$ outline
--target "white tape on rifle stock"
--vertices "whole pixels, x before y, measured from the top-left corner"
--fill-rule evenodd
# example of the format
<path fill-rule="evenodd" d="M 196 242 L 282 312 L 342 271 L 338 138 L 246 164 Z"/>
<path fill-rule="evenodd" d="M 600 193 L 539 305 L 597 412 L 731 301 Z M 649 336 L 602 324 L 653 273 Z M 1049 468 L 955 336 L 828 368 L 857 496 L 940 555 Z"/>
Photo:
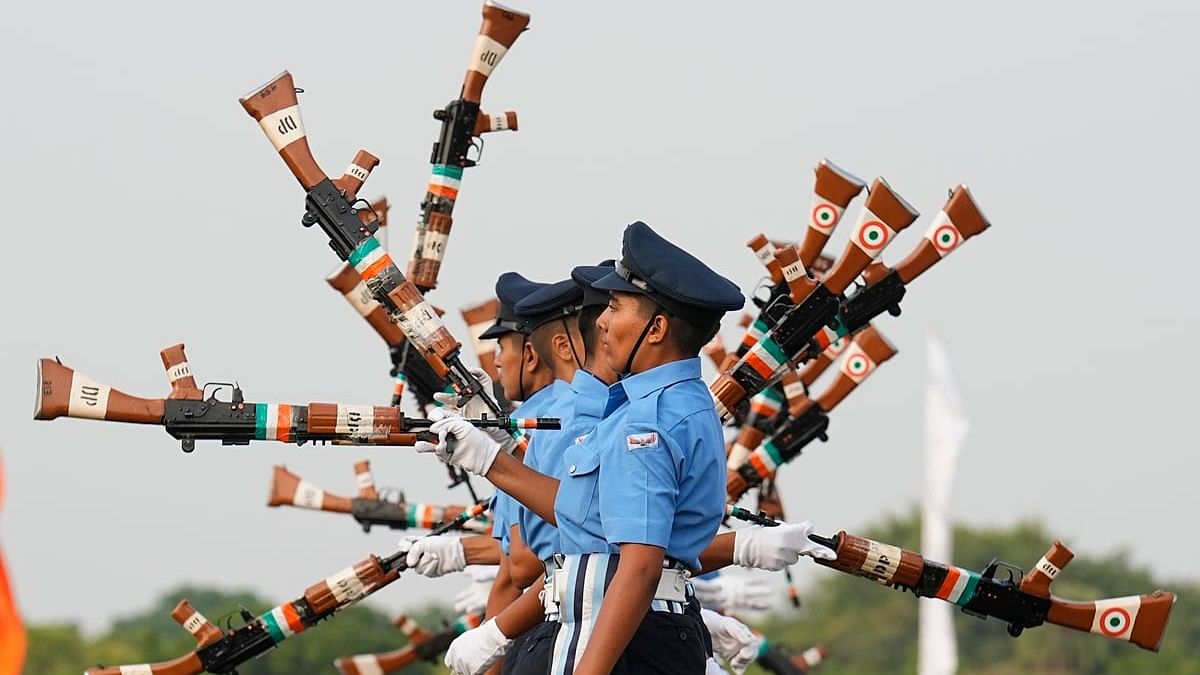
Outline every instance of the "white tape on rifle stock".
<path fill-rule="evenodd" d="M 489 76 L 496 66 L 503 58 L 508 48 L 486 35 L 478 35 L 468 68 L 485 76 Z"/>
<path fill-rule="evenodd" d="M 263 117 L 259 122 L 261 127 L 264 131 L 277 151 L 281 151 L 290 144 L 306 137 L 306 133 L 303 124 L 298 104 L 297 104 Z"/>
<path fill-rule="evenodd" d="M 111 387 L 97 382 L 78 372 L 73 372 L 68 407 L 68 416 L 77 418 L 104 419 L 106 415 Z"/>

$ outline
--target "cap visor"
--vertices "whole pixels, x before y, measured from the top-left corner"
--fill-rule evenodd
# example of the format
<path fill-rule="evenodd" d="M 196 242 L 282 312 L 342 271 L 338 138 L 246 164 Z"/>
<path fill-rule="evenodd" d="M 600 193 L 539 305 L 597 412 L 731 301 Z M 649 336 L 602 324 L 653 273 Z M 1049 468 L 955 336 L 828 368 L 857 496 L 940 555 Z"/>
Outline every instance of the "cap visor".
<path fill-rule="evenodd" d="M 613 291 L 640 294 L 646 294 L 643 290 L 622 278 L 614 272 L 610 272 L 592 283 L 592 288 L 596 290 L 605 291 Z"/>
<path fill-rule="evenodd" d="M 480 334 L 479 339 L 497 339 L 501 336 L 515 331 L 505 326 L 498 324 L 494 324 Z"/>

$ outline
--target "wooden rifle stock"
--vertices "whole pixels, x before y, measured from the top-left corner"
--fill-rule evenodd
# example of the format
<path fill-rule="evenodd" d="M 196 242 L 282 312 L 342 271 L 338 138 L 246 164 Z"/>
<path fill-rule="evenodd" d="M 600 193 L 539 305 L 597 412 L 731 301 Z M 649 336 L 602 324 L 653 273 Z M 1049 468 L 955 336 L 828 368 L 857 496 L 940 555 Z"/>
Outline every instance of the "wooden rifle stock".
<path fill-rule="evenodd" d="M 1025 630 L 1046 622 L 1119 640 L 1129 641 L 1144 649 L 1158 651 L 1176 598 L 1174 594 L 1160 590 L 1150 594 L 1081 602 L 1061 599 L 1050 593 L 1050 584 L 1073 557 L 1073 553 L 1058 540 L 1027 575 L 1008 563 L 992 560 L 981 573 L 925 559 L 918 553 L 889 544 L 874 541 L 841 531 L 832 540 L 814 536 L 814 540 L 831 546 L 837 553 L 837 560 L 816 562 L 840 571 L 911 591 L 919 597 L 937 598 L 958 605 L 964 612 L 980 618 L 995 617 L 1006 623 L 1010 635 L 1017 637 Z"/>
<path fill-rule="evenodd" d="M 335 665 L 343 675 L 386 675 L 421 661 L 434 661 L 446 650 L 453 639 L 464 632 L 480 625 L 482 617 L 477 614 L 469 614 L 460 616 L 438 633 L 432 633 L 422 627 L 410 618 L 403 616 L 398 617 L 395 623 L 409 637 L 409 644 L 398 650 L 376 654 L 367 654 L 343 657 L 336 660 Z"/>
<path fill-rule="evenodd" d="M 814 169 L 815 176 L 814 195 L 810 209 L 807 228 L 798 252 L 800 261 L 805 268 L 812 268 L 819 257 L 821 252 L 848 205 L 865 188 L 865 183 L 826 159 L 822 159 Z"/>
<path fill-rule="evenodd" d="M 461 315 L 467 325 L 469 334 L 481 368 L 492 378 L 493 382 L 499 382 L 499 374 L 495 365 L 495 360 L 497 349 L 497 342 L 493 340 L 484 340 L 479 337 L 495 320 L 499 312 L 499 302 L 497 298 L 493 297 L 481 303 L 461 308 Z"/>

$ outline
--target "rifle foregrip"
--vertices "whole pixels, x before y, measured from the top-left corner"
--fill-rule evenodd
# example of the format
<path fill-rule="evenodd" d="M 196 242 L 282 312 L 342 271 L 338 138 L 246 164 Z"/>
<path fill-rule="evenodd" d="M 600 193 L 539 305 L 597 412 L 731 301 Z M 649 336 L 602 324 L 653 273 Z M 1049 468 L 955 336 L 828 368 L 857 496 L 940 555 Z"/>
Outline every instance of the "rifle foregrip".
<path fill-rule="evenodd" d="M 301 185 L 308 191 L 327 178 L 315 160 L 307 141 L 292 75 L 285 70 L 266 84 L 257 88 L 239 100 L 244 109 L 256 120 Z"/>
<path fill-rule="evenodd" d="M 197 400 L 203 400 L 203 391 L 197 386 L 185 353 L 185 347 L 183 343 L 179 343 L 161 350 L 160 356 L 172 389 L 169 399 Z"/>
<path fill-rule="evenodd" d="M 991 225 L 973 199 L 965 185 L 955 186 L 943 208 L 935 217 L 915 250 L 894 267 L 904 283 L 909 283 L 929 268 L 958 248 L 962 243 L 986 230 Z"/>
<path fill-rule="evenodd" d="M 84 675 L 197 675 L 204 671 L 204 667 L 195 651 L 171 661 L 149 664 L 142 664 L 128 665 L 106 668 L 94 667 L 86 670 Z"/>
<path fill-rule="evenodd" d="M 147 424 L 163 424 L 165 405 L 164 399 L 145 399 L 129 395 L 92 379 L 54 360 L 44 358 L 39 360 L 37 373 L 38 387 L 34 415 L 35 420 L 48 420 L 63 416 L 70 417 Z"/>
<path fill-rule="evenodd" d="M 206 646 L 220 639 L 223 635 L 222 631 L 210 622 L 199 612 L 192 607 L 187 600 L 183 599 L 176 606 L 171 613 L 171 617 L 197 639 L 197 648 Z"/>
<path fill-rule="evenodd" d="M 881 178 L 876 177 L 844 252 L 825 278 L 824 284 L 835 296 L 844 293 L 854 279 L 881 253 L 900 231 L 904 230 L 916 220 L 918 212 L 901 197 Z"/>
<path fill-rule="evenodd" d="M 380 163 L 380 159 L 365 150 L 359 150 L 345 170 L 342 176 L 332 181 L 336 187 L 344 193 L 347 200 L 352 203 L 356 200 L 358 192 L 373 170 Z M 359 214 L 370 215 L 370 211 L 365 210 Z"/>
<path fill-rule="evenodd" d="M 397 571 L 385 571 L 377 557 L 373 555 L 368 558 L 329 577 L 311 586 L 305 591 L 304 596 L 316 617 L 321 617 L 348 606 L 369 595 L 399 577 Z"/>
<path fill-rule="evenodd" d="M 802 242 L 799 248 L 799 259 L 806 268 L 813 267 L 826 243 L 850 202 L 866 187 L 863 181 L 836 166 L 827 159 L 822 159 L 815 168 L 814 196 L 811 204 L 807 228 Z"/>
<path fill-rule="evenodd" d="M 817 560 L 818 563 L 853 575 L 865 577 L 886 584 L 893 584 L 908 588 L 915 588 L 920 581 L 924 566 L 924 559 L 920 554 L 892 545 L 875 541 L 847 533 L 843 529 L 832 541 L 810 534 L 811 539 L 827 545 L 835 542 L 836 559 L 832 561 Z"/>

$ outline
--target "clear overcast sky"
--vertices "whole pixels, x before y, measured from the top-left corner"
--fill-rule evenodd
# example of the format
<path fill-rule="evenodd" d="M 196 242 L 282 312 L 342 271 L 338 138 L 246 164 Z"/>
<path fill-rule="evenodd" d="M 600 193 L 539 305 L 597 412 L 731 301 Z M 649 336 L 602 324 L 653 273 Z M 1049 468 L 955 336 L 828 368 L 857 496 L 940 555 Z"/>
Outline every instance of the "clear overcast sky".
<path fill-rule="evenodd" d="M 778 239 L 799 239 L 809 206 L 813 165 L 824 156 L 866 179 L 882 174 L 923 216 L 884 258 L 894 262 L 911 248 L 954 184 L 967 182 L 995 226 L 913 284 L 901 317 L 878 324 L 901 352 L 833 414 L 829 443 L 812 447 L 782 475 L 790 517 L 813 519 L 820 530 L 853 529 L 920 501 L 924 332 L 933 325 L 947 344 L 972 424 L 951 503 L 956 520 L 1000 525 L 1037 516 L 1077 550 L 1102 553 L 1123 547 L 1162 575 L 1196 576 L 1200 540 L 1187 534 L 1200 507 L 1195 430 L 1197 362 L 1186 354 L 1200 324 L 1192 272 L 1200 236 L 1188 200 L 1197 191 L 1197 3 L 1027 2 L 987 3 L 529 2 L 532 24 L 491 77 L 484 108 L 520 110 L 520 132 L 489 137 L 482 165 L 466 172 L 440 287 L 429 298 L 449 311 L 449 327 L 464 339 L 458 308 L 487 297 L 497 274 L 513 268 L 542 281 L 564 278 L 571 266 L 618 254 L 623 225 L 641 218 L 750 290 L 762 270 L 743 242 L 760 231 Z M 295 75 L 310 143 L 326 172 L 339 173 L 356 150 L 366 147 L 384 160 L 361 194 L 392 199 L 393 250 L 404 259 L 437 128 L 429 113 L 456 95 L 479 22 L 479 2 L 411 3 L 17 3 L 0 26 L 0 143 L 7 216 L 0 252 L 0 439 L 8 487 L 0 534 L 22 609 L 30 621 L 80 620 L 93 630 L 184 581 L 254 588 L 280 601 L 370 552 L 389 553 L 399 535 L 382 530 L 365 537 L 347 517 L 263 507 L 272 465 L 279 463 L 336 493 L 352 493 L 354 460 L 371 458 L 379 483 L 403 487 L 411 499 L 445 502 L 465 497 L 445 490 L 443 468 L 409 450 L 314 449 L 264 444 L 229 449 L 204 442 L 189 456 L 160 429 L 80 420 L 32 421 L 35 359 L 50 355 L 132 395 L 163 396 L 167 390 L 157 351 L 183 340 L 200 381 L 240 381 L 249 401 L 382 403 L 390 392 L 386 351 L 377 337 L 322 280 L 337 263 L 320 232 L 299 227 L 304 195 L 237 98 L 285 68 Z M 391 611 L 448 596 L 463 582 L 412 577 L 372 601 Z"/>

